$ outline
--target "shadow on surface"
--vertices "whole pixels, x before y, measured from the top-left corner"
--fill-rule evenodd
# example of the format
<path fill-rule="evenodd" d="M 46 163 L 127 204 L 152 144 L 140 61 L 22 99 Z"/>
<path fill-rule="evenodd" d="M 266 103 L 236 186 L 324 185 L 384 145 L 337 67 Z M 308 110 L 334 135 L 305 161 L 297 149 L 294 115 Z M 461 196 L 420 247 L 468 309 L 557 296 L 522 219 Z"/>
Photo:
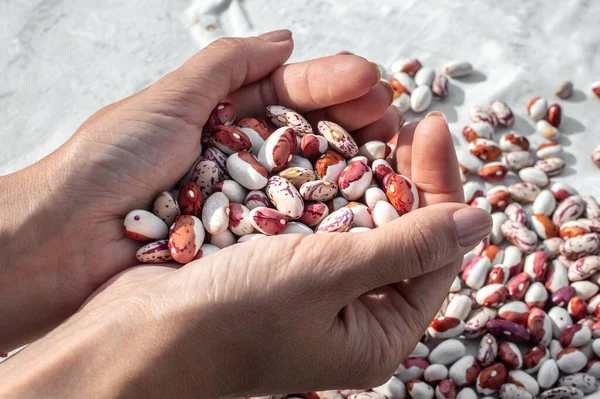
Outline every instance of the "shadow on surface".
<path fill-rule="evenodd" d="M 587 96 L 583 91 L 575 88 L 571 97 L 565 100 L 566 101 L 577 103 L 585 101 L 587 98 Z"/>
<path fill-rule="evenodd" d="M 573 134 L 584 132 L 586 130 L 584 125 L 578 120 L 574 118 L 567 115 L 563 115 L 559 129 L 563 133 L 568 135 Z"/>
<path fill-rule="evenodd" d="M 487 76 L 481 72 L 477 70 L 472 71 L 470 74 L 463 77 L 453 78 L 454 79 L 463 83 L 471 84 L 476 83 L 480 83 L 486 80 Z"/>

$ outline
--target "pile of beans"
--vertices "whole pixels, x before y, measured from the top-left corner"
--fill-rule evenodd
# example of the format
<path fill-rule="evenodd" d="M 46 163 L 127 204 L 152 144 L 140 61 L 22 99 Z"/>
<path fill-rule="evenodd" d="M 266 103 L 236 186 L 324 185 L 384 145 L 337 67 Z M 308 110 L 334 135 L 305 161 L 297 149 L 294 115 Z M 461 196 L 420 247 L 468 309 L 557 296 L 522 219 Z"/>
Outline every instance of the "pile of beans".
<path fill-rule="evenodd" d="M 566 183 L 552 183 L 550 178 L 565 170 L 559 131 L 562 113 L 560 106 L 535 96 L 528 104 L 527 112 L 544 142 L 533 151 L 526 137 L 510 131 L 494 142 L 495 129 L 512 127 L 515 117 L 507 104 L 494 100 L 487 109 L 475 106 L 468 112 L 472 123 L 461 131 L 468 143 L 468 151 L 457 150 L 466 203 L 488 210 L 493 218 L 493 230 L 466 258 L 440 311 L 417 346 L 386 384 L 366 391 L 330 391 L 277 396 L 272 398 L 338 399 L 395 398 L 470 398 L 498 396 L 503 399 L 530 398 L 580 398 L 597 390 L 600 371 L 600 207 L 594 198 L 579 194 Z M 133 210 L 124 220 L 126 235 L 144 243 L 136 255 L 140 262 L 153 263 L 174 261 L 183 264 L 205 257 L 233 244 L 276 234 L 366 231 L 389 222 L 418 207 L 418 191 L 409 178 L 395 173 L 390 159 L 394 146 L 376 140 L 358 147 L 350 134 L 333 122 L 319 121 L 316 131 L 299 113 L 281 106 L 268 106 L 264 117 L 236 119 L 234 106 L 223 102 L 216 107 L 202 132 L 203 154 L 173 190 L 161 193 L 155 200 L 151 211 Z M 410 59 L 391 79 L 396 101 L 410 104 L 415 89 L 423 86 L 447 96 L 447 80 Z M 455 61 L 444 69 L 451 78 L 471 72 L 470 63 Z M 559 98 L 569 97 L 572 87 L 566 81 L 555 90 Z M 479 340 L 478 352 L 471 354 L 464 340 Z M 600 148 L 592 156 L 592 161 L 600 164 Z M 518 178 L 519 182 L 500 184 Z M 497 184 L 486 190 L 486 183 Z"/>
<path fill-rule="evenodd" d="M 378 141 L 372 141 L 358 147 L 352 136 L 339 125 L 328 121 L 317 122 L 318 132 L 297 112 L 281 106 L 267 106 L 265 118 L 244 118 L 236 121 L 232 104 L 222 103 L 214 110 L 204 133 L 205 152 L 179 184 L 179 189 L 162 193 L 155 199 L 152 211 L 134 210 L 126 216 L 124 223 L 126 236 L 147 243 L 138 250 L 137 257 L 140 262 L 151 263 L 173 261 L 184 264 L 208 255 L 233 244 L 271 235 L 295 233 L 354 232 L 368 230 L 389 222 L 418 207 L 419 198 L 416 186 L 406 177 L 394 172 L 388 160 L 394 149 L 391 145 Z"/>

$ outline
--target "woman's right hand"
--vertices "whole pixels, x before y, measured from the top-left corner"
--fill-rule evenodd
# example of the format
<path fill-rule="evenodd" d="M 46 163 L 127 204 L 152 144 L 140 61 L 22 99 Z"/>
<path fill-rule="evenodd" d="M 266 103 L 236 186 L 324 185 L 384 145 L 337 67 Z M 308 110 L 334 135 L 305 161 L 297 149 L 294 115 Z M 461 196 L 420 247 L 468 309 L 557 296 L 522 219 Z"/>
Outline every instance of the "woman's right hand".
<path fill-rule="evenodd" d="M 342 388 L 368 388 L 385 382 L 414 347 L 439 308 L 454 277 L 458 273 L 463 255 L 477 244 L 491 230 L 491 218 L 487 212 L 461 204 L 463 196 L 453 144 L 444 118 L 434 114 L 417 123 L 407 124 L 399 134 L 396 170 L 411 177 L 421 192 L 421 208 L 375 230 L 359 233 L 330 233 L 307 236 L 291 235 L 263 238 L 227 248 L 176 270 L 159 266 L 143 266 L 123 272 L 104 285 L 70 320 L 5 365 L 14 372 L 4 378 L 16 393 L 19 386 L 60 395 L 67 386 L 71 395 L 162 397 L 166 395 L 180 397 L 233 397 Z M 91 389 L 90 381 L 103 381 Z"/>

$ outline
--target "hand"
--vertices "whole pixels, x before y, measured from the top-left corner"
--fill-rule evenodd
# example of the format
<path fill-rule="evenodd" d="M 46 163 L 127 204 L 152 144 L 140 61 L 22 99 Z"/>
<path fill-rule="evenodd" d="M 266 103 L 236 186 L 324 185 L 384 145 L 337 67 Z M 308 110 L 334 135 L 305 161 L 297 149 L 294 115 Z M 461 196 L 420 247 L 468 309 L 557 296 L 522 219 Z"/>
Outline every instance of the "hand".
<path fill-rule="evenodd" d="M 336 121 L 355 133 L 358 143 L 375 139 L 388 141 L 403 122 L 403 116 L 391 104 L 392 88 L 379 83 L 378 69 L 363 58 L 351 55 L 330 57 L 282 66 L 293 50 L 291 32 L 283 30 L 266 34 L 259 38 L 219 40 L 198 53 L 181 67 L 142 92 L 102 109 L 85 122 L 73 137 L 53 154 L 28 169 L 0 180 L 1 187 L 14 195 L 0 198 L 0 210 L 6 222 L 0 229 L 0 251 L 4 256 L 0 266 L 0 353 L 30 342 L 51 329 L 73 313 L 90 294 L 114 275 L 136 264 L 135 253 L 140 244 L 124 237 L 122 220 L 130 210 L 149 207 L 157 194 L 173 187 L 199 157 L 202 127 L 218 102 L 226 99 L 234 104 L 239 117 L 262 114 L 266 105 L 281 104 L 303 113 L 313 122 L 323 119 Z"/>
<path fill-rule="evenodd" d="M 104 382 L 92 392 L 98 396 L 171 397 L 238 397 L 272 393 L 308 391 L 341 388 L 368 388 L 385 382 L 414 347 L 435 314 L 459 269 L 463 254 L 474 247 L 492 229 L 489 213 L 460 203 L 463 197 L 455 154 L 445 120 L 434 113 L 421 122 L 407 124 L 399 133 L 396 167 L 400 173 L 410 176 L 421 192 L 421 208 L 375 230 L 362 233 L 332 233 L 307 236 L 291 235 L 263 238 L 227 248 L 176 270 L 158 266 L 144 266 L 125 271 L 101 288 L 74 317 L 43 340 L 33 344 L 15 359 L 5 380 L 34 392 L 38 383 L 43 391 L 59 395 L 67 384 L 73 393 L 90 391 L 85 382 L 93 378 Z M 35 367 L 26 368 L 40 352 L 49 353 L 59 362 L 40 375 Z"/>

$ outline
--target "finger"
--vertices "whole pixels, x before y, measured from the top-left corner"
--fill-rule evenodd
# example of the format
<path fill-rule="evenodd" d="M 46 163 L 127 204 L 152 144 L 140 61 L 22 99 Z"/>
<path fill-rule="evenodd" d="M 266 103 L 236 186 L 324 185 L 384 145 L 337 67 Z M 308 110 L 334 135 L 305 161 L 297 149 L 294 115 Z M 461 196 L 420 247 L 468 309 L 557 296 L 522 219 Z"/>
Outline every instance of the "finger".
<path fill-rule="evenodd" d="M 258 81 L 271 73 L 288 59 L 293 49 L 293 43 L 290 30 L 284 30 L 267 33 L 261 37 L 241 38 L 223 38 L 212 43 L 191 58 L 179 68 L 166 76 L 154 85 L 152 89 L 143 93 L 151 95 L 161 103 L 173 104 L 173 114 L 186 120 L 195 125 L 203 125 L 218 102 L 222 100 L 230 93 L 245 85 Z"/>
<path fill-rule="evenodd" d="M 371 231 L 360 233 L 321 236 L 320 234 L 306 238 L 306 245 L 312 248 L 310 253 L 319 253 L 319 258 L 314 260 L 341 285 L 345 284 L 353 295 L 366 292 L 372 289 L 435 271 L 455 259 L 459 259 L 476 245 L 491 230 L 491 218 L 488 212 L 461 204 L 450 203 L 435 205 L 413 211 L 392 222 Z"/>
<path fill-rule="evenodd" d="M 397 132 L 399 127 L 404 121 L 404 116 L 398 108 L 392 105 L 393 106 L 388 107 L 383 116 L 378 120 L 358 130 L 352 132 L 353 137 L 359 146 L 369 141 L 378 140 L 385 143 Z"/>
<path fill-rule="evenodd" d="M 398 173 L 411 178 L 411 170 L 412 148 L 413 140 L 416 128 L 420 120 L 421 119 L 416 119 L 401 128 L 400 132 L 399 132 L 396 144 L 396 150 L 394 155 L 395 161 L 393 166 Z"/>
<path fill-rule="evenodd" d="M 382 81 L 376 85 L 365 95 L 350 101 L 310 112 L 305 115 L 306 119 L 315 127 L 319 121 L 325 120 L 332 121 L 339 124 L 348 131 L 356 130 L 374 122 L 381 118 L 391 104 L 393 97 L 393 90 L 386 82 Z"/>
<path fill-rule="evenodd" d="M 464 202 L 462 185 L 460 180 L 458 164 L 452 138 L 445 118 L 440 112 L 431 112 L 418 125 L 414 134 L 411 157 L 411 178 L 420 192 L 420 207 L 445 202 Z"/>
<path fill-rule="evenodd" d="M 302 113 L 350 101 L 365 95 L 380 81 L 380 73 L 378 68 L 364 58 L 351 55 L 341 55 L 321 58 L 283 66 L 274 71 L 269 77 L 255 83 L 245 86 L 226 99 L 234 105 L 240 116 L 255 116 L 263 113 L 266 106 L 275 104 L 285 106 Z"/>

